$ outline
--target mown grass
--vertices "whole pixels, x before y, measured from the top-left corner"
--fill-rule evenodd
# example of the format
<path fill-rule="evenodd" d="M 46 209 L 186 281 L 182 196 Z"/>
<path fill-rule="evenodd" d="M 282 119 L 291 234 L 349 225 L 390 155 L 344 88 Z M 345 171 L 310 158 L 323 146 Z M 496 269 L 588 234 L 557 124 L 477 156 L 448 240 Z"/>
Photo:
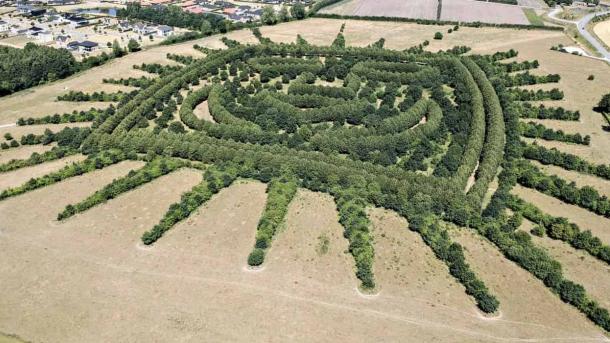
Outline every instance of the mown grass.
<path fill-rule="evenodd" d="M 528 8 L 524 8 L 523 11 L 531 25 L 540 26 L 544 26 L 544 23 L 542 19 L 534 10 L 535 9 Z"/>

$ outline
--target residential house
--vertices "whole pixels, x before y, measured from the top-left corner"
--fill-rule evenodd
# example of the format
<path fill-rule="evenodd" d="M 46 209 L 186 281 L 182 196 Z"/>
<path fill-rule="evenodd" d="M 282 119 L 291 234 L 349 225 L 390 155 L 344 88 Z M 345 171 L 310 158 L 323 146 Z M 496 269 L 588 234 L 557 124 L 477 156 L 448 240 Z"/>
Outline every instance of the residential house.
<path fill-rule="evenodd" d="M 0 20 L 0 32 L 10 31 L 10 26 L 8 22 Z"/>
<path fill-rule="evenodd" d="M 35 38 L 40 32 L 45 31 L 45 30 L 39 27 L 33 26 L 28 29 L 27 29 L 25 33 L 28 38 Z"/>
<path fill-rule="evenodd" d="M 98 49 L 99 45 L 98 43 L 90 41 L 81 41 L 83 42 L 74 41 L 67 44 L 68 49 L 77 51 L 81 53 L 94 51 Z"/>
<path fill-rule="evenodd" d="M 42 8 L 35 7 L 31 5 L 27 4 L 19 4 L 17 8 L 18 13 L 19 13 L 25 16 L 32 17 L 43 15 L 45 12 L 46 14 L 46 9 Z"/>
<path fill-rule="evenodd" d="M 79 16 L 71 16 L 67 18 L 66 18 L 68 23 L 71 28 L 77 28 L 81 27 L 86 26 L 90 23 L 89 22 L 86 18 Z"/>
<path fill-rule="evenodd" d="M 132 26 L 134 32 L 140 35 L 149 35 L 155 33 L 155 29 L 146 25 L 146 24 L 139 22 L 141 23 L 136 23 L 136 24 Z"/>
<path fill-rule="evenodd" d="M 164 37 L 171 36 L 173 33 L 173 28 L 169 26 L 163 25 L 161 25 L 156 28 L 156 35 L 160 37 Z"/>
<path fill-rule="evenodd" d="M 45 31 L 41 31 L 33 35 L 33 39 L 34 38 L 40 42 L 43 43 L 48 43 L 53 41 L 53 33 L 47 30 L 43 30 Z"/>
<path fill-rule="evenodd" d="M 122 32 L 130 31 L 133 29 L 131 24 L 127 21 L 120 21 L 117 26 L 119 31 Z"/>

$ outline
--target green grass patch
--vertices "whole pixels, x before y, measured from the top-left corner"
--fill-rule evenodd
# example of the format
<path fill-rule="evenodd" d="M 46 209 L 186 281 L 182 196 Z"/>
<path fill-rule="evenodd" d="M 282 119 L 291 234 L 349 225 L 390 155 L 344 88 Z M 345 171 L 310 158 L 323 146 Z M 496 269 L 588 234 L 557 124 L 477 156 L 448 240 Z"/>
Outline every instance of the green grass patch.
<path fill-rule="evenodd" d="M 523 8 L 524 13 L 526 16 L 531 25 L 538 26 L 544 26 L 544 23 L 542 19 L 533 9 L 529 8 Z"/>

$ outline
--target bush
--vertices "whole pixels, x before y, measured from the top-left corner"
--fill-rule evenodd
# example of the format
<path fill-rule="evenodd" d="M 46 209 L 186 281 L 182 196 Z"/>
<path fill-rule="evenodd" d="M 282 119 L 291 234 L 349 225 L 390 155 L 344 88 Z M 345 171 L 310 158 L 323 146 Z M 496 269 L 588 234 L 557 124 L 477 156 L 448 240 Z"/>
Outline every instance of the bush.
<path fill-rule="evenodd" d="M 260 266 L 264 261 L 265 256 L 265 252 L 263 249 L 255 248 L 250 254 L 248 257 L 248 264 L 251 266 Z"/>
<path fill-rule="evenodd" d="M 595 76 L 593 75 L 589 75 L 587 79 L 587 80 L 591 80 L 590 81 L 595 79 Z"/>
<path fill-rule="evenodd" d="M 435 33 L 433 38 L 436 40 L 442 40 L 443 38 L 443 37 L 442 33 L 438 32 Z"/>

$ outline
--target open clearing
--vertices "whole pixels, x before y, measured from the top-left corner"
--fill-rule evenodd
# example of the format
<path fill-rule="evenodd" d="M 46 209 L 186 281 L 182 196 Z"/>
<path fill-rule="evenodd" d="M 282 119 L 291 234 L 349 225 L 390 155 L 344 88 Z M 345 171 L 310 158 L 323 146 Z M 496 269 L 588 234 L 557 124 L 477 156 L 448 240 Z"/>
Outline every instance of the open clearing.
<path fill-rule="evenodd" d="M 606 46 L 610 46 L 610 20 L 606 20 L 595 24 L 593 28 L 594 33 L 603 41 Z"/>
<path fill-rule="evenodd" d="M 467 263 L 501 302 L 500 313 L 486 317 L 417 233 L 410 231 L 406 220 L 395 213 L 377 208 L 368 210 L 375 247 L 374 271 L 378 285 L 377 294 L 362 294 L 333 198 L 329 195 L 299 189 L 259 271 L 247 269 L 247 259 L 255 243 L 256 228 L 267 199 L 264 183 L 242 180 L 221 191 L 151 247 L 142 246 L 140 235 L 159 222 L 167 208 L 201 180 L 201 171 L 181 169 L 62 222 L 54 220 L 66 204 L 74 204 L 130 170 L 143 166 L 143 162 L 123 162 L 0 202 L 0 332 L 20 335 L 26 341 L 77 342 L 140 341 L 308 341 L 423 341 L 466 342 L 543 341 L 607 341 L 601 329 L 555 295 L 529 273 L 506 259 L 490 242 L 465 229 L 451 229 L 451 238 L 464 246 Z M 384 36 L 387 48 L 404 49 L 429 39 L 429 52 L 461 45 L 470 45 L 475 53 L 491 53 L 512 48 L 519 51 L 518 61 L 538 59 L 541 65 L 533 74 L 560 73 L 562 78 L 557 86 L 565 92 L 567 99 L 547 104 L 582 111 L 580 122 L 541 121 L 547 126 L 592 135 L 592 145 L 576 152 L 593 162 L 609 161 L 610 135 L 600 129 L 603 119 L 590 109 L 610 85 L 610 72 L 603 62 L 550 51 L 551 46 L 570 41 L 560 32 L 463 27 L 439 41 L 431 39 L 436 31 L 446 32 L 449 27 L 356 20 L 310 19 L 261 28 L 263 35 L 277 42 L 295 42 L 297 32 L 312 44 L 330 44 L 344 21 L 347 45 L 366 46 Z M 179 44 L 149 48 L 72 77 L 0 99 L 0 125 L 14 123 L 19 117 L 40 116 L 108 105 L 87 103 L 55 102 L 55 97 L 70 90 L 95 91 L 102 87 L 102 79 L 148 75 L 131 67 L 142 62 L 169 64 L 167 52 L 203 56 L 191 45 L 224 48 L 219 35 Z M 609 306 L 608 267 L 560 242 L 533 238 L 565 266 L 565 275 L 583 284 L 594 298 Z M 522 187 L 512 191 L 550 214 L 565 216 L 610 244 L 610 220 Z M 14 186 L 62 166 L 80 155 L 1 175 L 0 189 Z M 608 182 L 570 172 L 558 173 L 564 178 L 608 190 Z M 26 156 L 41 147 L 22 147 L 0 152 L 0 160 Z M 252 43 L 256 41 L 249 30 L 228 33 L 229 38 Z M 18 135 L 49 126 L 0 128 Z M 206 102 L 193 111 L 201 119 L 211 119 Z M 560 144 L 560 150 L 570 152 L 574 145 Z M 587 74 L 596 74 L 595 81 L 586 81 Z"/>

